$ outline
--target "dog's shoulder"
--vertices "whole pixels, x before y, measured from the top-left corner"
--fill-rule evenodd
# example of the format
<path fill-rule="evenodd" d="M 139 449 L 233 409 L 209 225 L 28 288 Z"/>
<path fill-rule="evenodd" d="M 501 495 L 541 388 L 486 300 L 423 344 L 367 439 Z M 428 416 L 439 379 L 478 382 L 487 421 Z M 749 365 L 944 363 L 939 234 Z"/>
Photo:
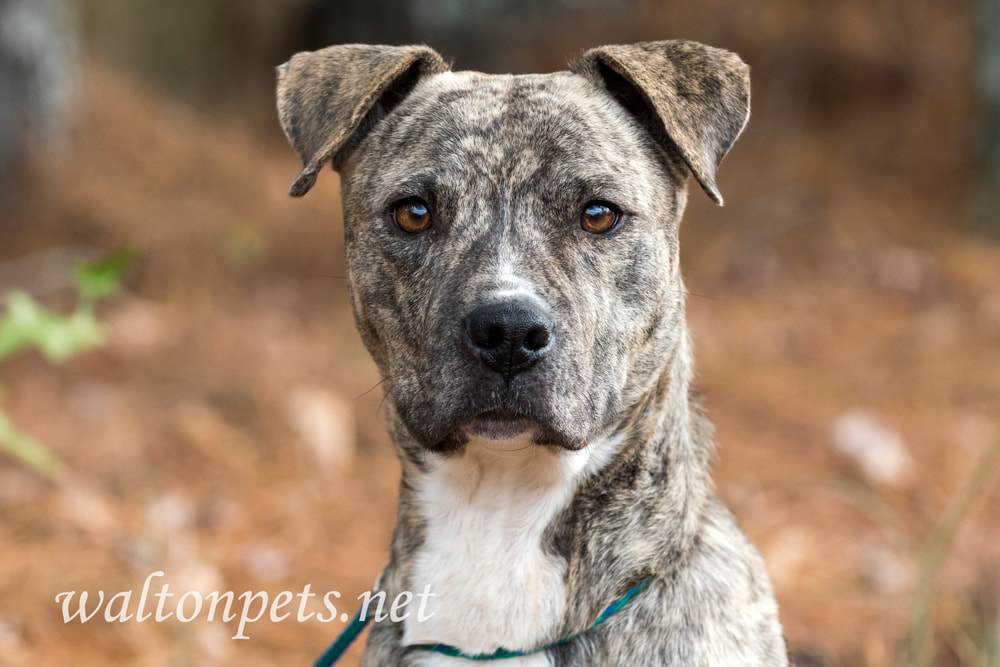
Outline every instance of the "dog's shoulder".
<path fill-rule="evenodd" d="M 687 667 L 714 667 L 755 665 L 781 667 L 788 664 L 785 644 L 771 587 L 761 557 L 722 504 L 714 498 L 707 504 L 695 544 L 684 563 L 669 575 L 656 579 L 643 594 L 632 602 L 626 612 L 618 614 L 584 638 L 556 651 L 554 657 L 556 667 L 588 664 L 683 665 Z"/>

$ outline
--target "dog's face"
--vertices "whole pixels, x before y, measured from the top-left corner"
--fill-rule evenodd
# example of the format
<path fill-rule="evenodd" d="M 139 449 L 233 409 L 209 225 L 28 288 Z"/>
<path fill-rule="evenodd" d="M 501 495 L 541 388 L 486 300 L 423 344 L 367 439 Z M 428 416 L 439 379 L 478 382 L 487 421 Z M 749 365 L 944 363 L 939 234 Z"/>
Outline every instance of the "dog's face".
<path fill-rule="evenodd" d="M 356 317 L 366 342 L 389 381 L 398 415 L 420 441 L 431 447 L 455 446 L 467 435 L 512 436 L 531 428 L 540 442 L 578 448 L 615 419 L 627 383 L 647 383 L 674 335 L 682 301 L 676 262 L 677 221 L 685 196 L 680 179 L 639 123 L 598 86 L 575 74 L 511 77 L 449 72 L 427 77 L 364 139 L 342 167 L 348 271 Z M 489 340 L 474 342 L 475 313 L 485 310 L 484 337 L 495 336 L 496 359 L 491 362 Z M 426 219 L 406 228 L 415 211 Z"/>
<path fill-rule="evenodd" d="M 715 198 L 714 170 L 746 120 L 745 66 L 729 54 L 688 43 L 665 42 L 634 46 L 648 72 L 623 66 L 622 46 L 589 52 L 570 74 L 503 76 L 449 72 L 424 49 L 401 65 L 390 57 L 392 86 L 361 86 L 375 102 L 362 103 L 328 157 L 322 135 L 336 132 L 322 116 L 350 115 L 331 109 L 331 96 L 316 110 L 325 77 L 321 64 L 292 60 L 282 73 L 278 99 L 283 125 L 307 166 L 296 185 L 307 190 L 315 176 L 310 162 L 332 160 L 342 175 L 349 285 L 357 324 L 389 387 L 397 415 L 418 443 L 443 452 L 462 446 L 468 438 L 519 439 L 529 434 L 535 443 L 576 449 L 609 430 L 657 379 L 683 331 L 683 289 L 679 273 L 677 235 L 689 168 Z M 670 75 L 663 62 L 650 64 L 640 56 L 662 57 L 664 47 L 668 44 L 673 110 L 665 119 L 663 95 L 652 96 L 638 81 Z M 356 61 L 359 54 L 337 53 L 337 59 Z"/>

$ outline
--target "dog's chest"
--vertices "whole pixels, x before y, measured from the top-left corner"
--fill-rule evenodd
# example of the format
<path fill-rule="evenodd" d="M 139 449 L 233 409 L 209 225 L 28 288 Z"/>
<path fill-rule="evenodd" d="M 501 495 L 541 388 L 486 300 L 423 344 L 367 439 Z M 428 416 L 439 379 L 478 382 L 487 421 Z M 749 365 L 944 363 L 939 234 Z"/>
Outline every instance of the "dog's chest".
<path fill-rule="evenodd" d="M 417 499 L 426 520 L 426 540 L 414 559 L 410 589 L 419 591 L 429 584 L 433 597 L 427 607 L 430 618 L 420 623 L 413 615 L 405 621 L 403 644 L 446 643 L 469 653 L 488 653 L 500 648 L 523 651 L 544 644 L 561 617 L 565 603 L 565 561 L 544 550 L 543 532 L 570 500 L 591 459 L 591 452 L 557 452 L 529 445 L 500 452 L 485 449 L 491 444 L 470 443 L 460 455 L 435 461 L 418 486 Z M 543 655 L 508 660 L 512 667 L 525 667 L 549 664 Z M 460 661 L 429 653 L 420 665 L 450 665 Z"/>

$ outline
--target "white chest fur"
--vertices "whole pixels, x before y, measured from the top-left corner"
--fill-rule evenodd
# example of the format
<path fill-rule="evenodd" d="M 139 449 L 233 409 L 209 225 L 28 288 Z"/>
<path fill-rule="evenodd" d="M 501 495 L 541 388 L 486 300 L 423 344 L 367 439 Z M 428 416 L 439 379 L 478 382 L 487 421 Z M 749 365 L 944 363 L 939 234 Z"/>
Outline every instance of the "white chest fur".
<path fill-rule="evenodd" d="M 502 648 L 514 650 L 532 649 L 545 642 L 561 617 L 565 603 L 565 562 L 543 550 L 542 535 L 556 515 L 566 506 L 581 480 L 604 464 L 618 443 L 604 440 L 579 451 L 569 452 L 514 442 L 472 441 L 460 455 L 432 460 L 430 470 L 420 481 L 417 493 L 427 524 L 426 541 L 415 557 L 410 590 L 423 590 L 428 584 L 434 596 L 426 607 L 433 616 L 420 623 L 412 614 L 405 622 L 403 644 L 446 643 L 469 653 L 487 653 Z M 549 664 L 543 655 L 505 661 L 512 667 L 531 667 Z M 448 665 L 467 662 L 429 653 L 422 665 Z"/>

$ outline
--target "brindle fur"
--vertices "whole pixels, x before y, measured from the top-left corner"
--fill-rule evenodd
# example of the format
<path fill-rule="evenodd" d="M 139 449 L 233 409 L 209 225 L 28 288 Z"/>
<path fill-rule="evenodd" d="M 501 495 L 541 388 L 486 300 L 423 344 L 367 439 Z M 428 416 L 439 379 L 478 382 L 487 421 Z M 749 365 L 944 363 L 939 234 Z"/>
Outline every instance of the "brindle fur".
<path fill-rule="evenodd" d="M 427 526 L 416 489 L 434 457 L 458 456 L 467 443 L 461 425 L 485 410 L 510 405 L 539 423 L 534 446 L 575 450 L 599 441 L 618 443 L 608 463 L 580 483 L 568 504 L 544 530 L 544 550 L 564 562 L 566 604 L 546 643 L 580 632 L 608 605 L 644 577 L 654 577 L 650 587 L 606 624 L 546 653 L 551 665 L 785 665 L 785 649 L 771 587 L 759 555 L 712 493 L 708 472 L 713 435 L 691 392 L 692 363 L 678 253 L 678 227 L 686 200 L 686 177 L 691 172 L 710 197 L 722 203 L 714 178 L 719 164 L 745 124 L 749 111 L 749 68 L 732 53 L 684 40 L 594 48 L 571 65 L 571 72 L 512 76 L 449 71 L 441 57 L 427 47 L 336 46 L 297 55 L 279 69 L 278 108 L 282 126 L 305 166 L 290 192 L 297 197 L 309 190 L 322 166 L 331 161 L 341 175 L 349 284 L 354 314 L 362 336 L 386 382 L 389 430 L 403 465 L 398 514 L 388 569 L 379 584 L 391 597 L 410 588 L 414 556 L 426 539 Z M 461 320 L 497 287 L 496 274 L 504 265 L 529 282 L 553 315 L 555 346 L 539 367 L 508 380 L 485 372 L 462 352 Z M 425 653 L 402 646 L 402 625 L 385 622 L 373 627 L 362 665 L 420 665 Z M 411 195 L 427 199 L 435 217 L 434 231 L 410 237 L 392 226 L 390 203 Z M 621 225 L 606 237 L 589 236 L 576 226 L 583 204 L 595 198 L 615 202 L 626 212 Z"/>

